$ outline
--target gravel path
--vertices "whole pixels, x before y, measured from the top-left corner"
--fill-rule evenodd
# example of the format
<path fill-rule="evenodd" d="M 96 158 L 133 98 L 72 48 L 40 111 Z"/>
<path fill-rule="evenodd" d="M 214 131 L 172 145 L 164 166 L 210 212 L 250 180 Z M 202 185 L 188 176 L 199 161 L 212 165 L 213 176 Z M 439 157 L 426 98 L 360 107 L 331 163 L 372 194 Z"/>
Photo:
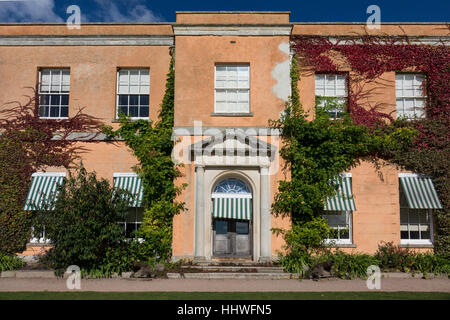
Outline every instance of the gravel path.
<path fill-rule="evenodd" d="M 192 279 L 161 279 L 147 280 L 125 279 L 91 279 L 87 280 L 81 279 L 81 291 L 95 291 L 130 292 L 149 291 L 214 292 L 248 292 L 285 291 L 289 292 L 298 291 L 314 292 L 329 291 L 379 291 L 367 289 L 366 280 L 347 280 L 335 279 L 315 281 L 309 280 L 300 281 L 296 280 L 214 280 Z M 381 291 L 444 292 L 450 292 L 450 279 L 402 279 L 388 278 L 381 280 Z M 66 280 L 60 279 L 6 279 L 0 279 L 0 291 L 73 291 L 66 288 Z"/>

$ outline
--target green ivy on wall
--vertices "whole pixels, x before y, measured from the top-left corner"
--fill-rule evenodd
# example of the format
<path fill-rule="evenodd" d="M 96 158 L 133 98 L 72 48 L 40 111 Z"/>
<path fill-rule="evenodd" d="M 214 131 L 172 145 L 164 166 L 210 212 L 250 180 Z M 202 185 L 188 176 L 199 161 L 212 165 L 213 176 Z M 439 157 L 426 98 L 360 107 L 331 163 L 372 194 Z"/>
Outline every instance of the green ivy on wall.
<path fill-rule="evenodd" d="M 172 57 L 167 77 L 165 94 L 162 102 L 158 120 L 154 125 L 151 121 L 141 120 L 133 121 L 124 115 L 120 116 L 120 128 L 114 131 L 111 127 L 105 127 L 104 132 L 112 138 L 119 137 L 132 149 L 140 164 L 134 168 L 143 181 L 144 193 L 143 205 L 145 210 L 142 224 L 139 231 L 140 235 L 145 241 L 163 259 L 167 259 L 171 256 L 172 242 L 172 231 L 173 219 L 184 207 L 184 203 L 177 202 L 175 198 L 186 185 L 176 186 L 174 182 L 176 178 L 180 176 L 180 172 L 171 159 L 171 153 L 173 148 L 172 133 L 174 122 L 174 61 Z"/>

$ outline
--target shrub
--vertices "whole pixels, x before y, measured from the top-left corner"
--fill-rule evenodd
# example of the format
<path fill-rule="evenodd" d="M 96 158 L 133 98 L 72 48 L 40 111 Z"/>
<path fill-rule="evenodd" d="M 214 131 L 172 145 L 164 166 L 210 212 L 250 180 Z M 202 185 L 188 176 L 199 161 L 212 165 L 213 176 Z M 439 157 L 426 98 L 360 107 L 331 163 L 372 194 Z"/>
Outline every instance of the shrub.
<path fill-rule="evenodd" d="M 55 202 L 48 205 L 55 210 L 38 210 L 36 228 L 45 226 L 46 237 L 50 239 L 53 246 L 46 254 L 45 259 L 50 266 L 55 269 L 64 269 L 71 265 L 76 265 L 85 270 L 103 269 L 112 270 L 113 268 L 108 263 L 107 259 L 111 257 L 112 251 L 120 249 L 125 240 L 124 228 L 116 222 L 123 221 L 128 209 L 128 202 L 124 192 L 111 187 L 107 180 L 97 178 L 95 173 L 88 173 L 82 166 L 77 172 L 76 176 L 70 174 L 64 186 L 59 187 L 59 196 Z"/>
<path fill-rule="evenodd" d="M 368 254 L 348 254 L 338 250 L 334 253 L 330 255 L 323 257 L 322 259 L 326 258 L 327 261 L 331 261 L 334 263 L 333 267 L 333 271 L 334 275 L 341 278 L 350 279 L 356 278 L 358 277 L 363 278 L 367 278 L 367 268 L 372 265 L 379 266 L 380 262 L 378 259 Z"/>
<path fill-rule="evenodd" d="M 382 242 L 378 246 L 375 256 L 380 262 L 380 268 L 387 270 L 391 270 L 392 269 L 401 271 L 405 271 L 412 270 L 415 254 L 407 248 L 401 248 L 397 246 L 393 245 L 393 242 Z"/>
<path fill-rule="evenodd" d="M 418 271 L 423 273 L 446 274 L 450 274 L 450 261 L 447 259 L 438 255 L 431 253 L 417 253 L 414 258 L 412 265 L 412 271 Z"/>
<path fill-rule="evenodd" d="M 322 254 L 328 250 L 325 240 L 330 232 L 329 226 L 324 218 L 318 217 L 319 218 L 314 218 L 309 222 L 293 224 L 291 230 L 272 229 L 277 234 L 282 234 L 285 241 L 284 249 L 286 250 L 286 255 L 281 258 L 281 263 L 285 270 L 289 272 L 295 272 L 301 275 L 304 275 L 304 271 L 307 266 L 310 267 L 313 261 L 312 257 L 310 256 Z"/>
<path fill-rule="evenodd" d="M 0 254 L 0 272 L 5 271 L 18 269 L 24 266 L 25 264 L 23 260 L 16 256 Z"/>
<path fill-rule="evenodd" d="M 5 104 L 0 112 L 0 247 L 0 253 L 11 255 L 15 253 L 24 251 L 31 234 L 31 213 L 22 211 L 27 193 L 31 183 L 31 174 L 46 167 L 68 167 L 79 154 L 79 153 L 87 149 L 78 143 L 76 139 L 65 139 L 74 133 L 83 132 L 93 132 L 89 137 L 85 137 L 84 142 L 99 142 L 96 138 L 100 131 L 101 122 L 96 118 L 86 115 L 80 110 L 73 116 L 65 120 L 41 119 L 39 111 L 39 97 L 37 88 L 25 103 L 13 102 Z M 55 140 L 55 136 L 61 137 Z"/>

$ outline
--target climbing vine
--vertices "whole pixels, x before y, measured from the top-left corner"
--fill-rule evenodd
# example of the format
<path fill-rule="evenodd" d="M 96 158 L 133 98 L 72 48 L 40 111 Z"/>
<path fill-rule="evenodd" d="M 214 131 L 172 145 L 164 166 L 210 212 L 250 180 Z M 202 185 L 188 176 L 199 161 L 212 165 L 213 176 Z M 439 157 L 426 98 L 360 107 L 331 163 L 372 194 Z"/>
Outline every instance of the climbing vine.
<path fill-rule="evenodd" d="M 322 213 L 324 199 L 335 192 L 335 187 L 329 182 L 332 176 L 349 169 L 364 158 L 388 160 L 408 170 L 429 175 L 433 180 L 445 210 L 436 213 L 437 231 L 435 245 L 435 251 L 448 257 L 450 250 L 450 221 L 449 204 L 450 200 L 449 147 L 449 115 L 450 51 L 444 44 L 432 45 L 412 45 L 407 37 L 382 37 L 364 36 L 357 39 L 349 38 L 332 43 L 327 37 L 313 36 L 293 37 L 293 46 L 296 56 L 291 73 L 293 98 L 287 106 L 285 116 L 271 124 L 281 129 L 285 144 L 281 151 L 281 155 L 290 167 L 292 181 L 281 181 L 272 210 L 277 214 L 292 214 L 293 220 L 307 220 Z M 409 121 L 393 118 L 392 114 L 383 112 L 378 104 L 362 103 L 365 94 L 364 85 L 371 82 L 375 83 L 384 73 L 395 71 L 411 71 L 426 74 L 426 82 L 424 88 L 427 94 L 426 117 Z M 299 103 L 297 87 L 298 69 L 305 71 L 338 73 L 350 68 L 347 109 L 342 121 L 332 121 L 319 108 L 313 121 L 306 121 L 306 114 Z"/>
<path fill-rule="evenodd" d="M 9 103 L 0 113 L 0 254 L 12 254 L 24 251 L 31 234 L 31 213 L 23 211 L 23 207 L 27 193 L 31 183 L 31 176 L 33 172 L 44 170 L 49 166 L 69 168 L 82 153 L 87 151 L 86 147 L 81 146 L 77 141 L 81 140 L 91 143 L 98 142 L 96 138 L 101 133 L 101 122 L 96 118 L 85 114 L 81 108 L 75 115 L 63 120 L 49 119 L 41 119 L 39 111 L 39 97 L 37 89 L 33 89 L 33 95 L 29 96 L 25 103 L 17 101 Z M 87 133 L 81 139 L 76 138 L 81 133 Z"/>
<path fill-rule="evenodd" d="M 150 121 L 143 120 L 133 121 L 124 115 L 120 116 L 120 128 L 114 131 L 111 127 L 105 127 L 104 131 L 112 138 L 122 138 L 140 162 L 134 169 L 142 178 L 144 190 L 143 204 L 145 211 L 142 224 L 139 230 L 140 236 L 145 239 L 145 243 L 150 246 L 163 259 L 169 258 L 171 254 L 172 242 L 172 231 L 173 217 L 183 209 L 184 204 L 174 200 L 184 186 L 175 186 L 174 181 L 181 173 L 171 160 L 171 153 L 173 148 L 172 133 L 174 122 L 174 71 L 172 58 L 166 81 L 166 91 L 162 102 L 158 121 L 154 124 Z"/>

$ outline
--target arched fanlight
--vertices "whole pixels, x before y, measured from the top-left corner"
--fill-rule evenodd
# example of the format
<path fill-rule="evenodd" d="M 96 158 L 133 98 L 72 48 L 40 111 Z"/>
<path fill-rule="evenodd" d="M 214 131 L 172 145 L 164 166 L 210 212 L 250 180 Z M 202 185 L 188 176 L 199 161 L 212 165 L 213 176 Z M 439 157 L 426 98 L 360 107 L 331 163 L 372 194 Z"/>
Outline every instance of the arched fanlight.
<path fill-rule="evenodd" d="M 250 188 L 242 181 L 238 179 L 234 178 L 228 178 L 219 182 L 214 189 L 214 193 L 238 194 L 251 194 Z"/>

